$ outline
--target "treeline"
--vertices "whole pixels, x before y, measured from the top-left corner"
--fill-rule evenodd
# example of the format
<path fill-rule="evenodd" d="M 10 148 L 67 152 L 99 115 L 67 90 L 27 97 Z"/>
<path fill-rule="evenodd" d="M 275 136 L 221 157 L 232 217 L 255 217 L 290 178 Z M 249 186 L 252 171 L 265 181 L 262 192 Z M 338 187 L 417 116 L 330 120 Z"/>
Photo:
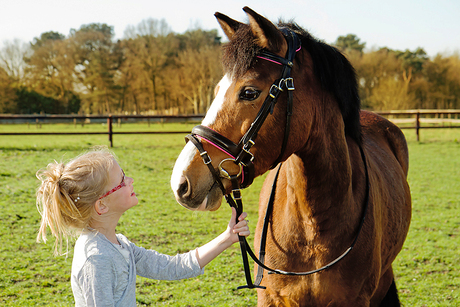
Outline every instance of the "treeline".
<path fill-rule="evenodd" d="M 57 32 L 47 32 L 36 38 L 28 45 L 24 45 L 17 41 L 7 44 L 0 53 L 0 113 L 79 113 L 92 114 L 115 113 L 133 113 L 137 114 L 158 112 L 189 113 L 204 113 L 213 99 L 214 88 L 222 74 L 220 62 L 220 39 L 217 30 L 205 31 L 198 29 L 179 34 L 173 33 L 165 21 L 149 19 L 126 29 L 124 39 L 115 41 L 113 27 L 103 24 L 95 24 L 83 25 L 79 30 L 71 30 L 67 37 Z"/>
<path fill-rule="evenodd" d="M 419 109 L 455 109 L 460 108 L 460 57 L 458 51 L 454 55 L 447 56 L 439 54 L 430 59 L 424 50 L 419 48 L 414 51 L 407 50 L 403 51 L 393 50 L 385 48 L 363 52 L 366 43 L 361 43 L 359 38 L 352 34 L 338 38 L 335 44 L 346 55 L 357 71 L 360 94 L 363 108 L 378 110 Z"/>
<path fill-rule="evenodd" d="M 93 114 L 118 113 L 153 114 L 193 114 L 204 113 L 212 102 L 215 86 L 222 75 L 220 60 L 221 39 L 216 30 L 206 31 L 200 29 L 190 30 L 182 34 L 173 33 L 164 20 L 147 19 L 136 26 L 127 27 L 123 39 L 115 41 L 113 27 L 103 24 L 82 25 L 78 30 L 73 29 L 68 36 L 53 32 L 45 32 L 28 44 L 17 41 L 7 43 L 0 52 L 0 113 L 15 113 L 19 114 L 42 113 L 54 114 L 65 113 Z M 423 49 L 399 51 L 384 48 L 364 52 L 365 45 L 354 34 L 338 37 L 335 45 L 345 53 L 357 70 L 360 94 L 364 108 L 379 110 L 431 108 L 460 108 L 460 58 L 458 53 L 448 56 L 440 54 L 430 60 Z"/>

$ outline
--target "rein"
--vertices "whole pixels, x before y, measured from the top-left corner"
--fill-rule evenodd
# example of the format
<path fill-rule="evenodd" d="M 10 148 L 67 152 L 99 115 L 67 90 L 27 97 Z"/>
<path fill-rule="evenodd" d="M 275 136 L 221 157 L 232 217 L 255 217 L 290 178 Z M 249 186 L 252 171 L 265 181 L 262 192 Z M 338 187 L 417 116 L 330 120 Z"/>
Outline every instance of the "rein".
<path fill-rule="evenodd" d="M 263 104 L 250 128 L 240 140 L 237 145 L 217 132 L 207 127 L 200 125 L 193 128 L 192 133 L 186 136 L 195 146 L 200 153 L 204 163 L 208 168 L 217 184 L 222 191 L 228 204 L 236 209 L 238 217 L 243 211 L 243 206 L 241 194 L 241 189 L 250 185 L 254 178 L 254 155 L 249 151 L 255 143 L 257 134 L 268 115 L 273 113 L 274 107 L 280 94 L 286 89 L 288 93 L 285 132 L 280 154 L 271 168 L 279 164 L 274 180 L 264 219 L 259 254 L 259 258 L 257 258 L 247 242 L 245 237 L 239 236 L 240 245 L 247 285 L 237 288 L 257 288 L 266 289 L 261 284 L 264 269 L 271 274 L 293 275 L 300 276 L 310 275 L 327 269 L 339 262 L 352 250 L 358 238 L 364 224 L 369 202 L 369 177 L 366 159 L 361 144 L 358 144 L 365 169 L 366 179 L 366 190 L 364 204 L 364 213 L 359 225 L 357 235 L 349 248 L 337 258 L 321 268 L 306 272 L 288 272 L 267 267 L 264 263 L 267 232 L 274 201 L 278 176 L 282 165 L 281 161 L 285 151 L 290 130 L 290 119 L 292 114 L 293 94 L 294 86 L 293 79 L 290 75 L 296 53 L 301 49 L 300 41 L 296 34 L 288 29 L 281 29 L 288 43 L 288 49 L 286 59 L 266 51 L 262 51 L 257 57 L 283 66 L 281 77 L 273 83 Z M 212 160 L 201 144 L 202 138 L 232 158 L 221 161 L 217 171 L 211 164 Z M 222 162 L 232 160 L 240 169 L 239 174 L 231 175 L 223 168 Z M 258 272 L 254 284 L 252 281 L 248 259 L 248 254 L 258 266 Z M 227 194 L 222 182 L 221 177 L 230 180 L 232 184 L 232 194 Z"/>

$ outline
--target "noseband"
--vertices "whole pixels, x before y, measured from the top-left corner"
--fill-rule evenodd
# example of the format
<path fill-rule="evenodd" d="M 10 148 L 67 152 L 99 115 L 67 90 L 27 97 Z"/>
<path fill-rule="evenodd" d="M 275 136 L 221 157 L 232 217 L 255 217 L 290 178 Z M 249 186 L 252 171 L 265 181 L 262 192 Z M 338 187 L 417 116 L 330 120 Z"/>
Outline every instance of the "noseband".
<path fill-rule="evenodd" d="M 287 272 L 276 269 L 272 269 L 264 265 L 266 238 L 269 219 L 273 205 L 277 180 L 287 143 L 290 130 L 290 122 L 292 111 L 294 84 L 291 71 L 296 53 L 301 49 L 300 40 L 296 34 L 287 28 L 281 28 L 289 47 L 285 59 L 268 51 L 261 51 L 256 57 L 282 66 L 281 77 L 273 83 L 266 98 L 261 107 L 253 123 L 237 144 L 210 128 L 202 125 L 195 126 L 186 138 L 194 144 L 212 175 L 215 181 L 219 186 L 229 205 L 237 210 L 237 218 L 243 211 L 243 207 L 241 195 L 241 189 L 249 186 L 254 181 L 254 155 L 249 151 L 254 145 L 257 134 L 268 115 L 272 114 L 278 98 L 285 89 L 288 93 L 285 130 L 281 151 L 271 168 L 279 164 L 268 203 L 263 227 L 259 252 L 259 258 L 257 258 L 247 242 L 245 237 L 239 236 L 239 239 L 247 285 L 238 288 L 266 288 L 260 285 L 264 269 L 273 274 L 304 276 L 313 274 L 327 269 L 341 260 L 353 249 L 363 226 L 367 210 L 369 198 L 369 179 L 366 160 L 361 144 L 359 148 L 365 169 L 366 179 L 365 210 L 359 226 L 358 233 L 351 245 L 343 254 L 328 264 L 316 270 L 305 272 Z M 202 146 L 201 139 L 230 156 L 219 164 L 217 171 L 211 164 L 212 160 Z M 252 281 L 247 254 L 258 264 L 258 273 L 254 284 Z M 235 174 L 227 173 L 222 164 L 226 161 L 231 161 L 239 166 L 239 172 Z M 227 193 L 222 182 L 222 178 L 230 180 L 232 184 L 232 195 Z"/>

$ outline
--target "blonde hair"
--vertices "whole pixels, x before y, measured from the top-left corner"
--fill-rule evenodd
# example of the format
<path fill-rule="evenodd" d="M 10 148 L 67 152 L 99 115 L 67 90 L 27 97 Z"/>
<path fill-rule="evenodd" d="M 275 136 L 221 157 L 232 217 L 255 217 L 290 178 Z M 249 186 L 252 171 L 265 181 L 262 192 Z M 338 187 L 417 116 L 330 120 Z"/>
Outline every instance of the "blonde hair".
<path fill-rule="evenodd" d="M 66 164 L 57 162 L 51 163 L 44 169 L 39 170 L 36 174 L 37 178 L 41 180 L 41 184 L 37 191 L 37 208 L 41 215 L 41 223 L 37 237 L 37 242 L 43 241 L 47 241 L 46 235 L 48 226 L 55 239 L 55 254 L 62 254 L 62 242 L 65 238 L 67 246 L 66 253 L 68 250 L 68 239 L 76 234 L 78 230 L 81 230 L 89 226 L 96 201 L 104 192 L 109 180 L 109 171 L 115 160 L 114 154 L 104 148 L 99 148 L 83 154 L 73 159 Z"/>

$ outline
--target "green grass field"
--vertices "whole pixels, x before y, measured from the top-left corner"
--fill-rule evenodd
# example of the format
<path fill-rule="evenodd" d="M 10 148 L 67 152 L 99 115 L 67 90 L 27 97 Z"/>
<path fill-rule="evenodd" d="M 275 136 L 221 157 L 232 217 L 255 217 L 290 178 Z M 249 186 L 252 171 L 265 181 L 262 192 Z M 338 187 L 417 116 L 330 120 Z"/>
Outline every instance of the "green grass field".
<path fill-rule="evenodd" d="M 53 241 L 46 244 L 35 243 L 40 217 L 35 206 L 35 192 L 39 183 L 34 173 L 54 160 L 68 160 L 95 145 L 108 145 L 107 135 L 73 136 L 0 136 L 0 306 L 73 306 L 73 298 L 69 281 L 73 249 L 70 241 L 69 256 L 53 257 Z M 410 231 L 403 249 L 393 265 L 403 306 L 460 306 L 460 129 L 421 130 L 421 142 L 416 142 L 414 130 L 406 130 L 410 153 L 410 165 L 409 182 L 411 186 L 413 203 L 413 216 Z M 124 214 L 117 230 L 141 246 L 170 254 L 187 251 L 205 243 L 224 230 L 230 217 L 230 210 L 225 202 L 217 212 L 193 213 L 176 204 L 169 186 L 169 180 L 173 164 L 184 144 L 184 135 L 135 135 L 114 135 L 114 151 L 126 173 L 135 179 L 135 190 L 139 199 L 139 205 Z M 238 245 L 234 245 L 207 266 L 205 274 L 197 278 L 180 281 L 158 281 L 137 277 L 137 299 L 140 306 L 256 306 L 256 294 L 254 290 L 234 290 L 245 282 Z M 256 225 L 258 194 L 263 180 L 259 177 L 252 186 L 242 193 L 251 228 Z M 126 124 L 119 128 L 131 131 L 153 129 L 189 131 L 194 124 L 136 125 Z M 103 125 L 79 127 L 61 124 L 41 127 L 53 131 L 68 131 L 74 129 L 105 130 Z M 11 131 L 17 129 L 36 131 L 36 127 L 0 125 L 0 131 Z"/>

